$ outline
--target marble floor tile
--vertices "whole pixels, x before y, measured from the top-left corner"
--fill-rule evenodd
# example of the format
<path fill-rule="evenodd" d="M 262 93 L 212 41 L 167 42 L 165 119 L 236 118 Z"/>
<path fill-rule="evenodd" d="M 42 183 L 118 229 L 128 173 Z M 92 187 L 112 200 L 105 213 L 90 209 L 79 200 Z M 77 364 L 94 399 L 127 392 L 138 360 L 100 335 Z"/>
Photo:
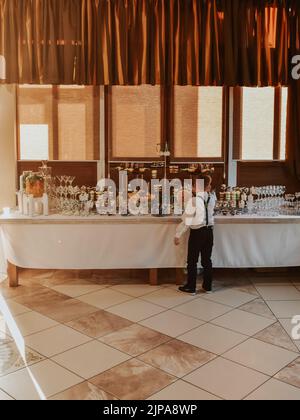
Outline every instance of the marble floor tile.
<path fill-rule="evenodd" d="M 171 310 L 156 315 L 152 317 L 140 322 L 139 324 L 160 332 L 174 338 L 191 330 L 203 324 L 204 322 L 199 320 L 177 312 Z"/>
<path fill-rule="evenodd" d="M 297 315 L 300 315 L 300 301 L 267 301 L 267 303 L 270 308 L 277 318 L 282 319 L 288 319 L 292 318 Z"/>
<path fill-rule="evenodd" d="M 207 295 L 203 296 L 203 300 L 204 299 L 225 305 L 235 308 L 237 308 L 244 304 L 249 303 L 249 302 L 254 300 L 255 296 L 251 294 L 238 291 L 239 290 L 237 290 L 229 289 L 225 290 L 218 291 L 210 295 Z"/>
<path fill-rule="evenodd" d="M 7 401 L 12 400 L 14 399 L 7 394 L 0 390 L 0 401 Z"/>
<path fill-rule="evenodd" d="M 246 400 L 259 401 L 300 401 L 300 391 L 299 389 L 274 379 L 271 379 L 247 397 Z"/>
<path fill-rule="evenodd" d="M 274 320 L 269 319 L 253 314 L 238 310 L 234 310 L 212 321 L 213 324 L 218 326 L 232 330 L 245 335 L 252 336 L 262 330 L 273 324 L 274 324 Z"/>
<path fill-rule="evenodd" d="M 148 400 L 163 401 L 179 401 L 177 400 L 186 401 L 215 401 L 221 399 L 188 383 L 180 380 L 168 386 L 161 391 L 155 394 L 148 398 Z"/>
<path fill-rule="evenodd" d="M 231 288 L 231 289 L 235 290 L 252 295 L 256 297 L 259 297 L 259 294 L 254 286 L 250 284 L 250 285 L 239 286 L 235 286 Z"/>
<path fill-rule="evenodd" d="M 1 295 L 7 299 L 16 299 L 20 297 L 24 297 L 31 294 L 44 291 L 46 288 L 35 283 L 31 282 L 27 280 L 26 281 L 24 280 L 25 281 L 20 281 L 20 283 L 19 287 L 15 288 L 13 288 L 9 287 L 8 281 L 1 283 L 0 287 L 0 291 Z"/>
<path fill-rule="evenodd" d="M 44 289 L 36 291 L 32 293 L 15 299 L 16 302 L 27 307 L 36 312 L 45 313 L 50 306 L 57 304 L 66 302 L 69 298 L 66 296 L 49 289 L 50 288 L 44 288 Z"/>
<path fill-rule="evenodd" d="M 139 359 L 151 366 L 158 368 L 174 376 L 181 378 L 214 359 L 216 356 L 210 353 L 178 340 L 172 340 L 140 356 Z"/>
<path fill-rule="evenodd" d="M 261 286 L 257 285 L 256 287 L 259 293 L 265 301 L 299 301 L 300 299 L 300 292 L 293 285 L 289 286 Z"/>
<path fill-rule="evenodd" d="M 62 353 L 73 348 L 81 345 L 91 341 L 91 338 L 84 335 L 74 330 L 63 325 L 60 325 L 26 337 L 25 341 L 28 346 L 33 349 L 37 351 L 44 356 L 50 358 L 55 355 Z"/>
<path fill-rule="evenodd" d="M 298 354 L 264 342 L 254 339 L 249 339 L 249 340 L 241 344 L 223 355 L 223 357 L 227 359 L 245 366 L 249 368 L 254 369 L 269 376 L 273 376 L 297 358 Z"/>
<path fill-rule="evenodd" d="M 103 289 L 107 287 L 104 285 L 98 285 L 94 283 L 83 280 L 77 280 L 74 282 L 70 282 L 52 287 L 52 290 L 72 298 L 76 298 L 85 295 L 86 295 Z"/>
<path fill-rule="evenodd" d="M 28 348 L 25 349 L 25 354 L 23 358 L 20 353 L 15 343 L 11 341 L 0 340 L 0 377 L 16 371 L 23 368 L 34 364 L 40 362 L 44 359 L 41 355 L 32 350 Z"/>
<path fill-rule="evenodd" d="M 27 312 L 29 312 L 32 310 L 31 309 L 20 304 L 12 300 L 7 300 L 3 299 L 5 300 L 3 301 L 0 300 L 0 314 L 2 314 L 6 312 L 9 312 L 12 316 L 16 316 L 21 315 Z"/>
<path fill-rule="evenodd" d="M 52 358 L 55 362 L 73 372 L 83 378 L 88 379 L 101 373 L 129 359 L 131 357 L 98 341 L 93 341 L 68 351 Z"/>
<path fill-rule="evenodd" d="M 257 299 L 238 308 L 240 310 L 262 316 L 271 319 L 276 320 L 276 318 L 268 306 L 263 299 L 257 298 L 259 299 Z"/>
<path fill-rule="evenodd" d="M 231 349 L 249 338 L 244 335 L 213 325 L 209 324 L 206 324 L 202 326 L 187 333 L 183 335 L 178 337 L 179 340 L 183 341 L 207 351 L 215 354 L 220 355 Z"/>
<path fill-rule="evenodd" d="M 151 286 L 148 284 L 128 284 L 124 283 L 126 284 L 119 284 L 112 287 L 111 288 L 111 289 L 128 295 L 137 298 L 150 294 L 156 291 L 161 290 L 162 286 Z"/>
<path fill-rule="evenodd" d="M 240 400 L 244 398 L 268 380 L 268 376 L 231 362 L 222 358 L 218 358 L 188 375 L 183 379 L 186 381 L 214 395 L 227 400 Z"/>
<path fill-rule="evenodd" d="M 276 379 L 294 386 L 300 388 L 300 358 L 299 358 L 292 362 L 275 376 Z"/>
<path fill-rule="evenodd" d="M 88 336 L 96 339 L 109 334 L 130 326 L 132 322 L 124 318 L 122 318 L 106 311 L 101 310 L 91 314 L 68 323 L 66 325 Z"/>
<path fill-rule="evenodd" d="M 10 335 L 14 335 L 16 333 L 20 333 L 24 337 L 41 331 L 52 327 L 57 325 L 57 322 L 40 314 L 36 312 L 29 312 L 22 315 L 20 315 L 14 318 L 14 323 L 10 323 L 7 325 L 4 319 L 0 320 L 0 330 L 4 332 L 8 330 L 10 331 Z"/>
<path fill-rule="evenodd" d="M 291 339 L 290 337 L 284 329 L 279 322 L 277 322 L 264 330 L 255 335 L 254 338 L 255 338 L 262 341 L 276 346 L 281 347 L 287 350 L 296 352 L 299 350 L 298 349 Z"/>
<path fill-rule="evenodd" d="M 179 306 L 174 309 L 177 312 L 179 312 L 188 316 L 196 318 L 200 320 L 208 322 L 220 316 L 233 310 L 232 307 L 227 306 L 223 305 L 210 301 L 200 298 L 188 303 Z"/>
<path fill-rule="evenodd" d="M 284 275 L 280 276 L 273 276 L 275 275 L 269 276 L 263 275 L 259 276 L 255 275 L 250 276 L 250 280 L 252 281 L 255 286 L 290 286 L 292 283 L 292 278 Z"/>
<path fill-rule="evenodd" d="M 184 294 L 169 288 L 164 288 L 148 295 L 143 296 L 143 300 L 159 306 L 161 306 L 167 309 L 171 309 L 184 303 L 193 301 L 195 299 L 199 297 L 192 296 Z"/>
<path fill-rule="evenodd" d="M 10 374 L 0 379 L 0 388 L 15 399 L 18 400 L 44 400 L 82 382 L 82 379 L 72 373 L 49 360 L 46 360 L 29 367 Z"/>
<path fill-rule="evenodd" d="M 121 400 L 144 400 L 174 382 L 176 378 L 135 359 L 129 361 L 91 379 L 91 382 L 95 385 L 114 395 Z"/>
<path fill-rule="evenodd" d="M 94 307 L 78 300 L 72 299 L 65 300 L 66 301 L 51 305 L 44 309 L 42 313 L 52 319 L 58 322 L 63 323 L 67 323 L 78 319 L 82 317 L 87 316 L 93 313 L 97 312 L 97 308 Z"/>
<path fill-rule="evenodd" d="M 88 382 L 84 382 L 71 388 L 51 398 L 51 400 L 68 401 L 91 401 L 114 400 L 118 400 L 112 395 L 107 393 Z"/>
<path fill-rule="evenodd" d="M 113 290 L 109 288 L 105 288 L 105 289 L 79 297 L 78 300 L 82 301 L 99 309 L 106 309 L 113 306 L 120 304 L 127 301 L 132 300 L 132 297 L 123 293 Z"/>
<path fill-rule="evenodd" d="M 210 295 L 199 294 L 195 298 L 178 293 L 173 271 L 160 273 L 161 283 L 158 287 L 149 287 L 147 270 L 136 273 L 129 270 L 114 271 L 46 270 L 21 270 L 21 287 L 14 289 L 9 288 L 7 278 L 0 282 L 0 399 L 109 400 L 118 399 L 195 400 L 232 399 L 300 400 L 300 340 L 292 340 L 292 317 L 300 314 L 300 272 L 282 273 L 258 273 L 246 270 L 215 270 L 214 294 Z M 25 363 L 14 343 L 14 339 L 26 346 Z M 5 308 L 5 319 L 10 323 L 11 333 L 1 313 L 1 301 Z"/>
<path fill-rule="evenodd" d="M 300 352 L 300 338 L 295 340 L 294 333 L 295 324 L 293 324 L 293 319 L 279 319 L 280 324 L 281 324 L 284 329 L 295 345 L 298 349 Z M 296 332 L 299 338 L 300 331 L 300 327 L 297 327 L 296 325 Z"/>
<path fill-rule="evenodd" d="M 170 340 L 170 337 L 162 334 L 150 329 L 144 327 L 137 324 L 133 324 L 133 325 L 113 333 L 105 336 L 101 338 L 101 342 L 130 355 L 134 357 L 146 352 Z"/>
<path fill-rule="evenodd" d="M 108 309 L 108 312 L 112 313 L 119 316 L 127 319 L 133 322 L 139 322 L 157 314 L 166 311 L 163 307 L 150 303 L 140 299 L 136 299 L 117 305 Z"/>

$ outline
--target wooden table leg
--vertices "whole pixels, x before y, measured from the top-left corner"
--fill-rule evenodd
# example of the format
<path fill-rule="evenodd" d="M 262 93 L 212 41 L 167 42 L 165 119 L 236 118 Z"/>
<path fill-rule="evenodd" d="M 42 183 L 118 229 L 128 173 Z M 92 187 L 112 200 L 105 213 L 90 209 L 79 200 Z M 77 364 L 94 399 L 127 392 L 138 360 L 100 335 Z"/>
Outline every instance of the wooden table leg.
<path fill-rule="evenodd" d="M 13 288 L 15 288 L 19 286 L 19 280 L 18 271 L 18 267 L 9 262 L 7 262 L 7 269 L 9 282 L 9 286 Z"/>
<path fill-rule="evenodd" d="M 176 285 L 179 285 L 180 286 L 184 284 L 185 277 L 184 273 L 184 269 L 182 268 L 177 268 L 176 271 Z"/>
<path fill-rule="evenodd" d="M 150 285 L 153 286 L 157 286 L 158 284 L 158 269 L 150 269 L 149 272 L 149 277 Z"/>

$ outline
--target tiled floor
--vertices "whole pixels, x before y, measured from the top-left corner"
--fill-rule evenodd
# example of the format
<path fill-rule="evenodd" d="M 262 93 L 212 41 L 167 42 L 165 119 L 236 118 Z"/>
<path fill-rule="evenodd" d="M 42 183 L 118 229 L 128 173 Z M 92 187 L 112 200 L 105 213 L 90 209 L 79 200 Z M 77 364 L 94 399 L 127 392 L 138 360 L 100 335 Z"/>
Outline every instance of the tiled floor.
<path fill-rule="evenodd" d="M 0 282 L 0 400 L 18 399 L 95 400 L 131 399 L 152 400 L 243 400 L 300 400 L 300 340 L 292 339 L 292 318 L 300 314 L 300 273 L 259 274 L 252 271 L 216 271 L 215 293 L 211 295 L 200 294 L 194 297 L 179 294 L 175 286 L 163 279 L 161 287 L 148 287 L 144 276 L 135 278 L 123 273 L 44 271 L 25 270 L 21 274 L 21 286 L 17 289 L 9 289 L 6 280 Z"/>

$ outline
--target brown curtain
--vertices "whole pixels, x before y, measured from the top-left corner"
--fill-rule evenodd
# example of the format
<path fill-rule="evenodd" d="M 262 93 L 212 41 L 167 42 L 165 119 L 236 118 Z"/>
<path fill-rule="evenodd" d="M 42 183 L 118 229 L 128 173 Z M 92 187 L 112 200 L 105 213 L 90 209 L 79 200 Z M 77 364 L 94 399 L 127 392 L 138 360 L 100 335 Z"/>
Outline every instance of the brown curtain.
<path fill-rule="evenodd" d="M 288 99 L 287 128 L 287 159 L 290 172 L 300 180 L 300 81 L 292 80 L 289 86 Z M 291 50 L 290 54 L 290 58 L 300 54 L 300 5 L 298 0 L 292 0 L 291 25 L 291 33 L 290 46 Z"/>
<path fill-rule="evenodd" d="M 94 0 L 0 0 L 0 54 L 5 56 L 7 63 L 7 82 L 55 84 L 75 84 L 136 85 L 140 84 L 211 85 L 275 86 L 289 83 L 289 9 L 294 0 Z"/>
<path fill-rule="evenodd" d="M 227 0 L 225 3 L 225 42 L 226 46 L 225 53 L 225 84 L 232 86 L 270 86 L 287 85 L 290 79 L 289 52 L 289 14 L 290 0 L 245 0 L 241 1 L 233 0 Z"/>

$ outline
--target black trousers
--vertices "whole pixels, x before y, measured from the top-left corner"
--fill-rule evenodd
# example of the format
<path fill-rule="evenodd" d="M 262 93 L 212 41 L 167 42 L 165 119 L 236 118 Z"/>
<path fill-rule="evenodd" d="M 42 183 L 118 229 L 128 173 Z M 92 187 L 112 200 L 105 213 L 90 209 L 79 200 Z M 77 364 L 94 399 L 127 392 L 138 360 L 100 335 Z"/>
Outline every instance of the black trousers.
<path fill-rule="evenodd" d="M 201 261 L 204 271 L 204 281 L 203 285 L 205 289 L 210 290 L 212 284 L 213 278 L 212 273 L 213 269 L 212 262 L 212 254 L 214 242 L 214 235 L 213 228 L 209 227 L 205 227 L 200 229 L 194 230 L 191 229 L 190 233 L 188 249 L 188 286 L 192 289 L 196 289 L 197 277 L 197 267 L 200 254 L 201 256 Z"/>

